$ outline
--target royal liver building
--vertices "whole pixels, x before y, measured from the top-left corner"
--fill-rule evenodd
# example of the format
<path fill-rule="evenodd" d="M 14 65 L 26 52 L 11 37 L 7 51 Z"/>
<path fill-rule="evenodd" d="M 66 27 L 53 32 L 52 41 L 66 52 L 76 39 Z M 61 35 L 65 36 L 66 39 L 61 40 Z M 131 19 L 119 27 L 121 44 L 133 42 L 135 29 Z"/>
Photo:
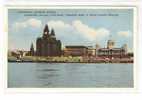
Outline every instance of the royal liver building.
<path fill-rule="evenodd" d="M 45 27 L 43 31 L 43 36 L 38 38 L 37 37 L 36 46 L 36 55 L 39 56 L 61 56 L 61 41 L 56 39 L 54 29 L 50 30 L 52 31 L 50 33 L 49 30 L 48 25 L 45 25 Z"/>

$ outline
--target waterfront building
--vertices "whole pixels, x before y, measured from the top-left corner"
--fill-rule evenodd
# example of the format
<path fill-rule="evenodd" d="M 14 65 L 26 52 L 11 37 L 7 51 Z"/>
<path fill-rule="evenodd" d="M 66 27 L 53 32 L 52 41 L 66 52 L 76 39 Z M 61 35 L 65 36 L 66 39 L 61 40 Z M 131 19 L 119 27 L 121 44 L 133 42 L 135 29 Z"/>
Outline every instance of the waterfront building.
<path fill-rule="evenodd" d="M 107 45 L 107 47 L 105 48 L 99 48 L 99 46 L 97 46 L 96 51 L 96 55 L 97 57 L 108 58 L 118 58 L 127 57 L 127 45 L 125 44 L 121 47 L 120 48 L 116 48 L 115 46 L 115 42 L 112 40 L 108 40 Z"/>
<path fill-rule="evenodd" d="M 89 46 L 87 47 L 88 49 L 88 56 L 95 56 L 95 48 L 94 50 L 93 46 Z"/>
<path fill-rule="evenodd" d="M 95 54 L 96 58 L 99 52 L 98 51 L 99 48 L 100 50 L 100 45 L 97 43 L 96 42 L 95 49 Z"/>
<path fill-rule="evenodd" d="M 55 32 L 53 28 L 50 33 L 49 30 L 48 25 L 45 25 L 45 27 L 43 31 L 43 36 L 42 37 L 38 37 L 36 41 L 36 55 L 39 56 L 45 56 L 43 57 L 52 56 L 61 56 L 61 51 L 62 53 L 61 48 L 61 41 L 56 39 Z"/>
<path fill-rule="evenodd" d="M 112 40 L 108 40 L 107 43 L 107 49 L 111 49 L 114 48 L 115 44 L 116 43 Z"/>
<path fill-rule="evenodd" d="M 84 46 L 75 45 L 77 46 L 73 45 L 75 46 L 65 46 L 64 52 L 64 56 L 87 56 L 88 54 L 88 47 Z"/>
<path fill-rule="evenodd" d="M 18 51 L 8 51 L 8 57 L 12 57 L 10 56 L 17 57 L 18 57 L 22 54 Z"/>
<path fill-rule="evenodd" d="M 8 57 L 12 57 L 11 56 L 15 57 L 19 57 L 20 59 L 20 57 L 29 56 L 29 51 L 20 50 L 17 50 L 13 51 L 8 51 Z"/>
<path fill-rule="evenodd" d="M 29 53 L 30 56 L 34 56 L 35 54 L 33 43 L 32 42 L 31 47 Z"/>

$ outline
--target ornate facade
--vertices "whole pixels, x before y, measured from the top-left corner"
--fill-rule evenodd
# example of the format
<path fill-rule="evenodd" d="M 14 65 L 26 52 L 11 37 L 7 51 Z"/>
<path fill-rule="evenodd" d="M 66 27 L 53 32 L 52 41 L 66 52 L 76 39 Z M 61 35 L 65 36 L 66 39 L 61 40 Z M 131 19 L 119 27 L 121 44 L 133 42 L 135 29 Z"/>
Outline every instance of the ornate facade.
<path fill-rule="evenodd" d="M 64 56 L 87 56 L 88 52 L 88 48 L 86 46 L 82 46 L 76 45 L 77 46 L 73 45 L 75 46 L 66 46 L 64 50 Z"/>
<path fill-rule="evenodd" d="M 36 44 L 36 55 L 39 56 L 61 56 L 61 51 L 62 53 L 61 48 L 61 41 L 56 39 L 54 29 L 50 30 L 52 31 L 50 33 L 49 30 L 48 25 L 46 25 L 43 31 L 43 36 L 38 38 L 37 37 Z"/>
<path fill-rule="evenodd" d="M 115 42 L 112 40 L 108 40 L 107 44 L 107 48 L 100 48 L 97 44 L 96 49 L 96 56 L 100 57 L 109 58 L 113 57 L 114 58 L 121 58 L 127 56 L 127 46 L 125 43 L 122 47 L 118 48 L 115 48 Z"/>

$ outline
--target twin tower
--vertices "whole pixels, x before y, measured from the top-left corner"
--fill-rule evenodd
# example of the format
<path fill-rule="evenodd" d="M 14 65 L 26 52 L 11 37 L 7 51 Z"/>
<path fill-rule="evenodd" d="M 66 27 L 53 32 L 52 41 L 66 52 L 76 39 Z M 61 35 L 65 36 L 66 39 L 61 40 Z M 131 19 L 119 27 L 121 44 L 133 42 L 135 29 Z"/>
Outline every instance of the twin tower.
<path fill-rule="evenodd" d="M 51 29 L 51 33 L 49 30 L 48 25 L 45 25 L 45 27 L 43 31 L 43 36 L 42 37 L 38 37 L 36 41 L 36 56 L 42 56 L 46 57 L 51 56 L 61 56 L 62 52 L 61 47 L 61 41 L 56 39 L 55 33 L 54 29 Z"/>

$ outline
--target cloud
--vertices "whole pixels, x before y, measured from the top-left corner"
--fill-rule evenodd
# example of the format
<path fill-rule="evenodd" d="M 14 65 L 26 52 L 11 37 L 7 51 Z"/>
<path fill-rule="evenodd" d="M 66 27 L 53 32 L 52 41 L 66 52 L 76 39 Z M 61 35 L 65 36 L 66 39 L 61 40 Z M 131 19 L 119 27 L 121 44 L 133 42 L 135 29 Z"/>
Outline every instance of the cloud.
<path fill-rule="evenodd" d="M 110 34 L 109 30 L 108 30 L 104 28 L 97 28 L 99 29 L 92 28 L 87 25 L 83 23 L 79 20 L 75 20 L 77 21 L 73 21 L 73 25 L 79 33 L 83 35 L 85 37 L 91 40 L 92 41 L 99 38 L 103 38 L 109 35 Z"/>
<path fill-rule="evenodd" d="M 108 30 L 104 28 L 99 28 L 97 29 L 90 27 L 82 22 L 83 21 L 77 20 L 71 21 L 73 22 L 69 24 L 64 22 L 60 20 L 55 20 L 57 21 L 52 20 L 48 22 L 49 27 L 51 27 L 55 29 L 56 30 L 64 30 L 65 33 L 66 31 L 69 35 L 71 32 L 71 35 L 74 34 L 82 36 L 88 40 L 91 41 L 98 39 L 102 38 L 101 39 L 109 35 L 110 34 L 109 30 Z"/>
<path fill-rule="evenodd" d="M 75 33 L 82 36 L 87 39 L 91 41 L 95 40 L 96 39 L 102 39 L 108 36 L 109 36 L 110 32 L 108 29 L 102 27 L 98 28 L 93 28 L 85 24 L 81 21 L 79 20 L 75 20 L 70 23 L 65 23 L 64 21 L 60 20 L 51 20 L 46 23 L 50 26 L 49 27 L 56 29 L 54 30 L 58 30 L 62 31 L 60 30 L 70 33 Z M 24 21 L 15 22 L 12 26 L 12 30 L 13 29 L 17 31 L 30 27 L 35 28 L 39 28 L 43 25 L 42 24 L 41 20 L 36 19 L 34 18 L 30 18 L 32 19 L 28 19 Z M 129 31 L 121 31 L 117 33 L 119 36 L 125 37 L 128 37 L 132 35 L 133 34 Z"/>
<path fill-rule="evenodd" d="M 83 24 L 81 21 L 77 20 L 75 22 L 74 20 L 72 24 L 73 26 L 78 32 L 79 33 L 85 37 L 92 40 L 96 35 L 97 34 L 95 30 L 91 28 L 87 25 Z"/>
<path fill-rule="evenodd" d="M 30 18 L 32 19 L 29 19 L 25 21 L 18 22 L 14 23 L 12 27 L 13 27 L 14 30 L 19 31 L 20 29 L 24 29 L 28 27 L 36 28 L 40 28 L 42 24 L 43 23 L 39 20 L 34 18 Z"/>
<path fill-rule="evenodd" d="M 63 21 L 58 20 L 56 21 L 52 20 L 47 23 L 50 27 L 58 29 L 64 29 L 72 27 L 70 25 L 63 22 Z"/>
<path fill-rule="evenodd" d="M 27 25 L 37 28 L 39 28 L 42 24 L 43 23 L 39 20 L 33 18 L 28 20 L 27 19 L 27 23 L 26 21 Z"/>
<path fill-rule="evenodd" d="M 129 31 L 121 31 L 117 33 L 119 34 L 117 35 L 124 37 L 130 37 L 132 33 Z"/>

